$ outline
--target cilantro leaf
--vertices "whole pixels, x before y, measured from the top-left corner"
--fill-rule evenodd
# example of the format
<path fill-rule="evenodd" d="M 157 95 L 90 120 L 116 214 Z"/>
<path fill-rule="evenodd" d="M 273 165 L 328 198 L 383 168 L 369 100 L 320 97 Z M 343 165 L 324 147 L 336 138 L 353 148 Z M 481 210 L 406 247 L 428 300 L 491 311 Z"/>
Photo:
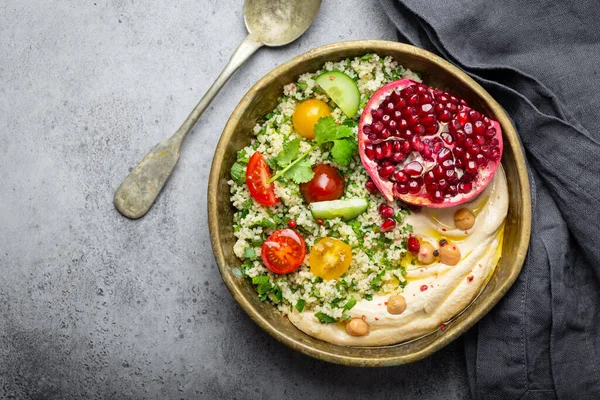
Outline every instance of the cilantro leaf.
<path fill-rule="evenodd" d="M 312 170 L 310 162 L 304 159 L 302 159 L 291 168 L 284 173 L 285 177 L 292 180 L 297 184 L 308 182 L 314 177 L 314 173 Z"/>
<path fill-rule="evenodd" d="M 315 315 L 315 316 L 320 322 L 320 323 L 324 324 L 337 322 L 337 319 L 334 318 L 322 312 L 317 312 Z"/>
<path fill-rule="evenodd" d="M 235 162 L 232 166 L 230 171 L 231 177 L 236 183 L 241 184 L 245 183 L 246 179 L 245 175 L 246 171 L 246 166 L 239 162 Z"/>
<path fill-rule="evenodd" d="M 301 138 L 297 138 L 285 144 L 282 151 L 277 155 L 277 164 L 282 168 L 286 166 L 298 157 L 299 150 Z"/>
<path fill-rule="evenodd" d="M 269 282 L 269 276 L 265 275 L 260 275 L 258 276 L 254 276 L 252 279 L 252 283 L 256 285 L 264 284 Z"/>
<path fill-rule="evenodd" d="M 296 303 L 295 307 L 298 312 L 301 313 L 303 310 L 305 306 L 305 300 L 303 299 L 299 299 Z"/>
<path fill-rule="evenodd" d="M 338 126 L 335 121 L 332 117 L 326 117 L 319 119 L 317 124 L 314 125 L 315 141 L 320 144 L 328 142 L 337 139 L 336 134 Z"/>
<path fill-rule="evenodd" d="M 331 150 L 331 154 L 333 157 L 335 162 L 340 165 L 345 167 L 349 165 L 357 149 L 357 145 L 350 140 L 335 140 L 333 146 Z"/>

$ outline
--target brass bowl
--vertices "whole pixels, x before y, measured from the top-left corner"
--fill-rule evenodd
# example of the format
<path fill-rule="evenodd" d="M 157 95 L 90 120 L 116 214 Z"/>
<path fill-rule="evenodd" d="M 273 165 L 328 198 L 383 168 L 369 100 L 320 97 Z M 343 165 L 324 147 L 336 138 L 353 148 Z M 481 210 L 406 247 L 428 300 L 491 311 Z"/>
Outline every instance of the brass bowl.
<path fill-rule="evenodd" d="M 308 51 L 274 69 L 254 85 L 239 103 L 226 125 L 216 149 L 211 169 L 208 188 L 208 211 L 211 242 L 222 278 L 233 296 L 254 322 L 282 343 L 303 353 L 322 360 L 351 366 L 391 366 L 413 362 L 429 355 L 445 346 L 467 331 L 489 311 L 509 289 L 521 270 L 529 243 L 531 224 L 530 190 L 524 155 L 516 133 L 508 117 L 499 104 L 477 83 L 456 67 L 432 53 L 409 45 L 386 41 L 368 40 L 335 43 Z M 270 304 L 261 302 L 250 282 L 241 276 L 240 262 L 233 253 L 234 238 L 232 220 L 234 210 L 229 201 L 230 168 L 236 159 L 236 152 L 250 143 L 255 123 L 275 107 L 284 85 L 296 80 L 300 74 L 317 70 L 327 61 L 337 61 L 374 52 L 382 56 L 391 56 L 405 67 L 422 73 L 424 83 L 432 86 L 447 89 L 462 96 L 472 106 L 499 121 L 504 133 L 504 151 L 502 162 L 507 176 L 510 200 L 504 235 L 504 242 L 502 258 L 491 279 L 476 299 L 442 331 L 438 330 L 419 339 L 393 346 L 379 347 L 346 347 L 325 342 L 307 335 L 295 327 Z"/>

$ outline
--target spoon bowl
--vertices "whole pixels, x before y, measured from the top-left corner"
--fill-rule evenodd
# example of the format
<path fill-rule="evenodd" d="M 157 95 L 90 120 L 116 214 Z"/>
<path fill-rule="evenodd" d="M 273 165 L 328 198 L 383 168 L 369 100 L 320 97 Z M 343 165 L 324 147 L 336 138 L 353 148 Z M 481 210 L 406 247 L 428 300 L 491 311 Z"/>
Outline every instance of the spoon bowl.
<path fill-rule="evenodd" d="M 282 46 L 291 43 L 304 33 L 312 23 L 321 4 L 321 0 L 281 0 L 277 1 L 269 0 L 246 0 L 244 3 L 244 19 L 248 32 L 258 41 L 269 47 L 273 47 Z"/>

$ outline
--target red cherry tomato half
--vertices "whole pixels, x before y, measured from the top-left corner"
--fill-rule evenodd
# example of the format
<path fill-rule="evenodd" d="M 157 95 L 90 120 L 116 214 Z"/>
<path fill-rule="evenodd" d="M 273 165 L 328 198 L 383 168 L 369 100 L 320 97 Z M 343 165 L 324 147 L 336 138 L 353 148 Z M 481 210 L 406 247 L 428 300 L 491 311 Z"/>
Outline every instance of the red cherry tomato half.
<path fill-rule="evenodd" d="M 336 200 L 342 197 L 345 187 L 345 183 L 343 179 L 340 175 L 337 169 L 327 164 L 318 164 L 312 169 L 315 174 L 313 179 L 306 183 L 300 184 L 300 191 L 307 203 Z"/>
<path fill-rule="evenodd" d="M 246 180 L 250 193 L 255 200 L 261 204 L 267 206 L 271 206 L 277 204 L 279 200 L 276 196 L 274 190 L 274 185 L 266 182 L 271 178 L 271 171 L 263 156 L 259 152 L 255 152 L 249 160 L 246 171 Z"/>
<path fill-rule="evenodd" d="M 286 274 L 291 272 L 298 268 L 304 260 L 306 253 L 306 246 L 303 238 L 296 231 L 286 228 L 274 232 L 262 245 L 261 254 L 262 260 L 266 267 L 271 271 L 278 274 Z"/>

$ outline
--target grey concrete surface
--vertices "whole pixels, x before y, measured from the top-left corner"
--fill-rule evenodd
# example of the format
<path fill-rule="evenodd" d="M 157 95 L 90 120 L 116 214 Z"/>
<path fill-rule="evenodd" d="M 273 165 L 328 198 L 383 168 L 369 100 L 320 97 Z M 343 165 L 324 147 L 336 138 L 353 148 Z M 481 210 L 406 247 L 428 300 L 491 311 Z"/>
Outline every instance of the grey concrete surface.
<path fill-rule="evenodd" d="M 200 121 L 184 146 L 181 162 L 152 211 L 142 220 L 130 222 L 113 209 L 112 194 L 131 167 L 156 143 L 172 133 L 201 96 L 245 34 L 240 0 L 195 0 L 144 2 L 133 0 L 3 0 L 0 9 L 0 398 L 38 399 L 127 398 L 285 399 L 360 398 L 460 399 L 467 396 L 462 349 L 457 343 L 424 361 L 404 367 L 368 370 L 327 364 L 290 351 L 255 326 L 233 300 L 221 280 L 210 248 L 206 211 L 206 185 L 213 151 L 228 115 L 250 86 L 273 67 L 310 48 L 336 41 L 352 39 L 395 39 L 395 32 L 374 1 L 326 0 L 312 28 L 300 40 L 283 49 L 262 49 L 230 81 Z"/>

